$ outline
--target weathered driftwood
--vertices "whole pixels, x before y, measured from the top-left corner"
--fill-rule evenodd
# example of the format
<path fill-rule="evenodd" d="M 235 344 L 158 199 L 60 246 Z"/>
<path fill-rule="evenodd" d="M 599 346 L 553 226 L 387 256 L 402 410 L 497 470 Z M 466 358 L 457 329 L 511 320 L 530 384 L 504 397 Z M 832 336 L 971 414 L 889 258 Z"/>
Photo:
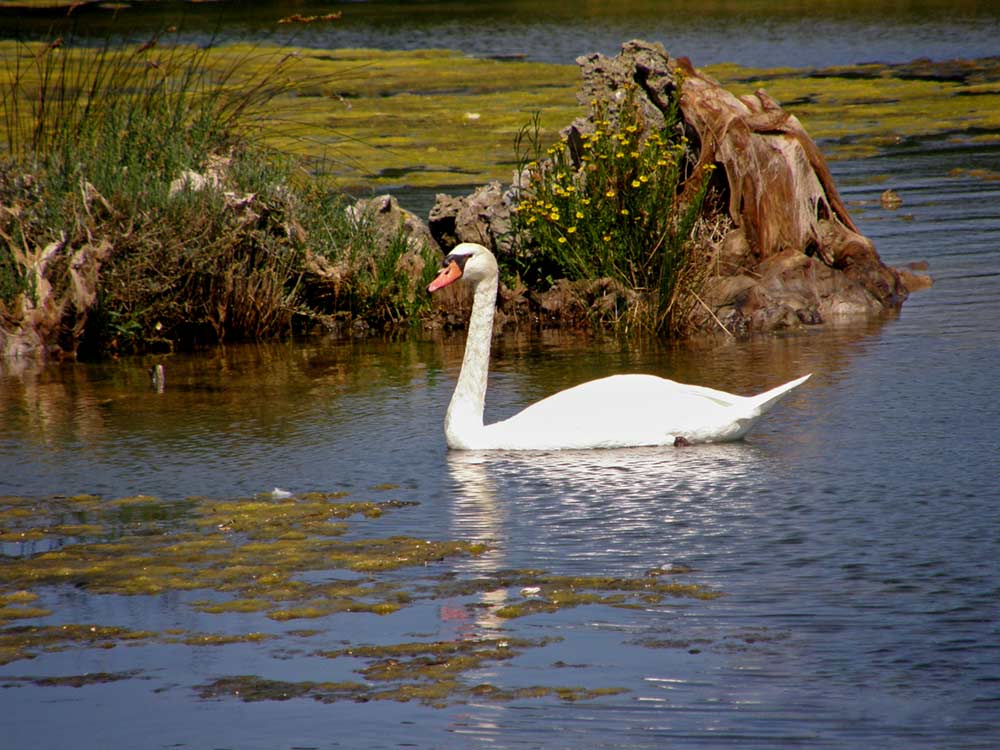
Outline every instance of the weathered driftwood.
<path fill-rule="evenodd" d="M 33 249 L 15 240 L 4 231 L 2 238 L 22 272 L 27 274 L 30 292 L 18 294 L 10 304 L 0 304 L 0 356 L 58 356 L 75 352 L 77 343 L 82 336 L 89 310 L 96 301 L 100 268 L 113 249 L 107 239 L 95 240 L 69 249 L 64 239 Z M 83 188 L 88 207 L 93 200 L 104 200 L 88 182 Z M 17 207 L 0 206 L 16 222 Z"/>
<path fill-rule="evenodd" d="M 883 265 L 872 243 L 859 232 L 838 192 L 826 161 L 799 121 L 763 91 L 738 97 L 693 67 L 687 58 L 671 58 L 660 45 L 632 40 L 613 58 L 595 54 L 579 58 L 584 80 L 579 96 L 582 104 L 598 100 L 612 113 L 626 86 L 637 85 L 645 118 L 651 128 L 662 127 L 677 87 L 683 126 L 695 144 L 699 165 L 721 165 L 729 217 L 734 227 L 713 257 L 715 271 L 706 282 L 699 309 L 701 328 L 723 325 L 732 333 L 772 329 L 788 325 L 817 323 L 844 315 L 872 315 L 899 308 L 909 292 L 899 272 Z M 593 126 L 584 118 L 569 127 L 570 142 Z"/>
<path fill-rule="evenodd" d="M 686 58 L 671 58 L 660 45 L 631 40 L 615 58 L 596 53 L 578 59 L 583 78 L 577 98 L 592 111 L 563 130 L 571 149 L 594 129 L 593 114 L 598 108 L 614 119 L 629 87 L 635 88 L 647 130 L 663 129 L 679 86 L 680 127 L 691 142 L 698 165 L 719 165 L 714 179 L 733 227 L 706 260 L 705 281 L 691 316 L 695 330 L 724 330 L 735 335 L 824 322 L 846 317 L 873 317 L 899 308 L 911 289 L 928 285 L 928 278 L 884 266 L 872 243 L 860 233 L 839 194 L 824 157 L 798 121 L 762 90 L 739 98 L 696 69 Z M 482 242 L 502 256 L 510 245 L 500 240 L 510 232 L 510 206 L 517 194 L 494 183 L 464 198 L 440 196 L 430 215 L 430 230 L 444 248 L 461 241 Z M 547 306 L 538 310 L 539 319 L 558 317 Z M 541 289 L 532 298 L 541 299 Z"/>

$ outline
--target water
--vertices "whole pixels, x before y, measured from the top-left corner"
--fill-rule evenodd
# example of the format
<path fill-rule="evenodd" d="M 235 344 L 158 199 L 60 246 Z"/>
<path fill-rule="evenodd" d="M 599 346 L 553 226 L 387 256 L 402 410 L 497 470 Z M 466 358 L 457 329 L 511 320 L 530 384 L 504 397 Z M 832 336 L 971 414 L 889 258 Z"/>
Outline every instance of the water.
<path fill-rule="evenodd" d="M 109 34 L 144 38 L 173 25 L 185 39 L 200 42 L 232 38 L 273 41 L 320 48 L 457 49 L 475 56 L 515 56 L 570 65 L 576 57 L 596 51 L 614 55 L 623 41 L 634 38 L 663 43 L 672 54 L 689 56 L 697 66 L 726 62 L 765 67 L 814 67 L 865 62 L 907 62 L 920 57 L 935 59 L 973 58 L 1000 54 L 1000 8 L 996 4 L 962 0 L 922 0 L 877 4 L 855 0 L 824 0 L 804 5 L 781 0 L 705 1 L 694 8 L 681 0 L 630 0 L 612 3 L 583 3 L 561 0 L 543 3 L 525 0 L 502 3 L 439 1 L 370 0 L 334 3 L 298 2 L 294 4 L 267 2 L 220 3 L 165 2 L 125 8 L 114 6 L 77 7 L 66 19 L 64 11 L 0 12 L 0 37 L 43 36 L 53 29 L 80 39 L 102 39 Z M 340 21 L 308 25 L 279 25 L 276 21 L 292 13 L 308 17 L 337 11 L 343 14 Z"/>
<path fill-rule="evenodd" d="M 745 443 L 695 448 L 541 454 L 448 454 L 440 424 L 460 364 L 462 338 L 423 335 L 387 341 L 301 341 L 119 362 L 41 366 L 0 361 L 0 494 L 37 498 L 90 491 L 111 499 L 143 492 L 169 500 L 190 496 L 241 497 L 279 487 L 293 492 L 345 490 L 355 499 L 394 497 L 419 504 L 351 525 L 356 534 L 490 541 L 491 552 L 433 566 L 463 577 L 519 567 L 570 575 L 638 575 L 659 565 L 689 565 L 687 580 L 725 594 L 713 600 L 677 599 L 632 610 L 593 605 L 506 621 L 458 601 L 426 600 L 387 617 L 345 613 L 313 621 L 276 622 L 256 613 L 212 615 L 190 608 L 191 594 L 170 593 L 155 597 L 98 595 L 68 586 L 42 592 L 58 614 L 31 623 L 90 622 L 142 630 L 273 634 L 271 641 L 214 647 L 156 644 L 62 651 L 0 666 L 0 725 L 5 746 L 59 748 L 606 748 L 993 748 L 1000 745 L 1000 411 L 994 374 L 1000 366 L 1000 301 L 996 294 L 1000 256 L 1000 182 L 951 171 L 957 167 L 1000 171 L 1000 150 L 987 145 L 908 144 L 877 158 L 833 164 L 836 179 L 858 223 L 890 265 L 926 259 L 937 282 L 890 320 L 753 340 L 675 347 L 647 341 L 624 344 L 554 333 L 505 335 L 496 344 L 486 417 L 496 420 L 559 388 L 613 372 L 641 370 L 747 393 L 810 371 L 814 377 L 765 419 Z M 203 700 L 193 688 L 219 676 L 251 674 L 292 681 L 358 679 L 351 664 L 316 658 L 314 650 L 457 636 L 560 638 L 467 676 L 507 687 L 542 684 L 624 687 L 629 692 L 577 703 L 552 698 L 467 702 L 434 709 L 417 703 Z M 40 687 L 17 678 L 138 670 L 132 679 L 80 687 Z M 0 551 L 9 560 L 46 551 L 45 542 L 1 542 Z M 145 368 L 159 360 L 166 365 L 167 387 L 162 395 L 151 390 Z M 897 212 L 878 208 L 878 194 L 891 186 L 905 201 Z M 482 603 L 497 605 L 516 591 L 482 593 Z"/>
<path fill-rule="evenodd" d="M 459 364 L 462 339 L 422 337 L 401 341 L 295 342 L 168 358 L 166 393 L 150 390 L 143 361 L 45 367 L 3 363 L 0 495 L 93 492 L 111 498 L 141 492 L 172 499 L 194 494 L 228 498 L 268 490 L 347 490 L 360 499 L 382 482 L 398 485 L 397 496 L 421 504 L 379 520 L 378 532 L 492 541 L 497 547 L 483 558 L 454 564 L 458 573 L 530 567 L 568 574 L 636 575 L 662 564 L 694 567 L 693 579 L 726 596 L 625 611 L 595 605 L 503 623 L 488 619 L 455 624 L 432 604 L 386 618 L 342 614 L 319 624 L 329 630 L 310 648 L 451 633 L 455 627 L 564 639 L 476 677 L 510 685 L 549 682 L 628 687 L 624 695 L 576 703 L 542 700 L 426 708 L 415 704 L 199 701 L 190 688 L 214 676 L 249 673 L 290 680 L 331 679 L 329 662 L 281 653 L 301 646 L 289 628 L 246 614 L 227 622 L 188 610 L 177 597 L 115 597 L 56 591 L 65 618 L 141 629 L 267 630 L 280 641 L 212 649 L 159 646 L 71 651 L 0 667 L 4 678 L 138 669 L 136 680 L 78 688 L 11 686 L 0 692 L 11 746 L 77 747 L 163 747 L 531 747 L 564 748 L 633 747 L 988 748 L 1000 741 L 998 444 L 995 372 L 1000 362 L 996 321 L 997 183 L 946 175 L 955 160 L 996 165 L 995 151 L 926 151 L 838 165 L 838 178 L 858 220 L 890 264 L 926 258 L 938 283 L 909 300 L 897 320 L 740 343 L 688 348 L 592 342 L 565 335 L 506 336 L 496 346 L 487 417 L 500 418 L 552 390 L 613 371 L 646 370 L 745 392 L 812 370 L 814 377 L 741 444 L 686 449 L 477 456 L 446 453 L 439 425 Z M 905 202 L 897 213 L 875 208 L 881 188 L 869 175 L 887 173 Z"/>

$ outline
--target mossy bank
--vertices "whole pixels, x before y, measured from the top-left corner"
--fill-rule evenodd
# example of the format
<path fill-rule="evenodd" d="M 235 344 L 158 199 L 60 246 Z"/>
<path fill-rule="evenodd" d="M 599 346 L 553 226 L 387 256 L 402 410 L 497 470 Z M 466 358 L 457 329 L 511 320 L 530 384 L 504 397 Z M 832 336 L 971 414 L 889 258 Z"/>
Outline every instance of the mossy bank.
<path fill-rule="evenodd" d="M 394 223 L 379 222 L 380 205 L 358 211 L 351 197 L 397 189 L 430 188 L 459 192 L 492 180 L 509 182 L 519 162 L 514 141 L 533 117 L 540 142 L 557 142 L 560 129 L 587 111 L 574 97 L 579 78 L 575 66 L 477 59 L 452 51 L 295 50 L 233 44 L 195 50 L 160 38 L 127 48 L 78 48 L 66 43 L 31 44 L 2 43 L 3 140 L 9 153 L 0 168 L 0 321 L 6 354 L 103 355 L 245 339 L 261 339 L 319 328 L 351 333 L 420 322 L 435 315 L 423 290 L 438 259 L 438 248 L 405 224 L 407 211 L 395 208 Z M 922 140 L 1000 140 L 1000 89 L 996 60 L 809 70 L 751 70 L 724 65 L 706 70 L 738 93 L 763 86 L 798 117 L 829 158 L 865 156 Z M 545 288 L 529 288 L 523 296 L 533 311 L 521 321 L 560 324 L 559 317 L 546 314 Z M 570 315 L 571 324 L 594 324 L 593 316 Z M 126 98 L 118 94 L 125 79 L 135 84 Z"/>

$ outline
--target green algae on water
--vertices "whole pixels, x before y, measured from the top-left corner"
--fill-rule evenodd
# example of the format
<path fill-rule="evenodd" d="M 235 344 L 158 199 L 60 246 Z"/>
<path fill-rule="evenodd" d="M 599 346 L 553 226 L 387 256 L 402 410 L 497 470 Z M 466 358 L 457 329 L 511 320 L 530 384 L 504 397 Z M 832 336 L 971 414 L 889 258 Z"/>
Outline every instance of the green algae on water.
<path fill-rule="evenodd" d="M 477 700 L 511 701 L 521 699 L 553 697 L 566 701 L 588 700 L 628 692 L 620 687 L 589 688 L 576 686 L 535 686 L 504 688 L 488 683 L 466 683 L 462 677 L 484 666 L 515 658 L 527 649 L 546 645 L 551 639 L 536 640 L 497 637 L 452 641 L 415 642 L 377 646 L 355 646 L 333 651 L 321 651 L 316 655 L 333 659 L 348 657 L 367 660 L 367 664 L 356 671 L 364 677 L 364 682 L 342 682 L 336 683 L 275 681 L 247 675 L 224 677 L 197 688 L 201 697 L 214 699 L 229 696 L 250 702 L 306 697 L 327 703 L 345 700 L 364 702 L 373 701 L 418 702 L 428 706 L 440 707 Z"/>
<path fill-rule="evenodd" d="M 948 139 L 959 144 L 981 139 L 1000 143 L 1000 63 L 995 57 L 980 60 L 918 61 L 898 64 L 873 63 L 818 69 L 753 69 L 730 65 L 710 66 L 704 69 L 736 93 L 762 88 L 780 103 L 787 112 L 798 117 L 812 138 L 820 144 L 828 158 L 854 158 L 870 156 L 914 141 Z"/>
<path fill-rule="evenodd" d="M 194 648 L 253 644 L 282 655 L 281 634 L 260 631 L 264 623 L 318 622 L 336 615 L 366 614 L 390 617 L 415 603 L 447 599 L 477 618 L 485 612 L 501 625 L 517 617 L 581 606 L 650 607 L 674 598 L 707 599 L 719 594 L 676 579 L 687 570 L 657 568 L 638 576 L 558 576 L 538 570 L 510 570 L 464 578 L 440 563 L 483 555 L 490 547 L 484 543 L 402 536 L 358 537 L 347 533 L 353 523 L 375 524 L 388 512 L 402 512 L 417 505 L 408 501 L 347 501 L 341 493 L 312 493 L 287 499 L 262 496 L 224 500 L 195 498 L 169 502 L 141 495 L 116 501 L 60 497 L 29 501 L 6 497 L 0 503 L 0 526 L 9 531 L 39 529 L 58 546 L 35 553 L 0 560 L 0 664 L 29 659 L 70 648 L 109 649 L 128 645 L 171 644 Z M 471 639 L 362 645 L 313 652 L 315 658 L 358 660 L 358 682 L 278 682 L 251 675 L 224 677 L 196 688 L 203 698 L 236 697 L 247 702 L 305 697 L 326 702 L 385 700 L 443 706 L 473 700 L 505 701 L 546 697 L 567 701 L 596 699 L 623 690 L 569 685 L 533 685 L 511 688 L 476 680 L 476 676 L 551 641 L 517 638 L 506 632 Z M 43 594 L 67 586 L 89 595 L 149 596 L 192 591 L 179 601 L 204 615 L 238 615 L 266 620 L 247 632 L 135 631 L 103 623 L 41 624 L 39 619 L 59 614 L 58 599 Z M 326 632 L 318 628 L 285 630 L 286 638 Z M 68 529 L 78 533 L 86 526 L 86 536 L 61 535 Z"/>
<path fill-rule="evenodd" d="M 30 535 L 57 543 L 48 551 L 0 560 L 0 623 L 37 621 L 54 613 L 54 609 L 37 605 L 40 589 L 69 585 L 92 594 L 151 596 L 169 592 L 202 591 L 211 595 L 190 600 L 189 606 L 209 614 L 262 612 L 275 621 L 325 617 L 333 614 L 359 612 L 390 616 L 412 600 L 400 583 L 376 580 L 363 574 L 427 566 L 448 558 L 482 554 L 486 545 L 399 537 L 340 541 L 350 517 L 380 518 L 385 511 L 414 506 L 406 501 L 343 502 L 343 493 L 310 493 L 306 498 L 213 500 L 200 497 L 170 502 L 143 495 L 106 501 L 93 496 L 57 497 L 36 500 L 0 498 L 0 524 L 6 540 Z M 27 658 L 56 644 L 104 647 L 128 638 L 125 630 L 69 625 L 56 630 L 7 628 L 0 643 L 3 661 Z M 362 572 L 356 579 L 307 583 L 298 577 L 305 572 L 336 569 Z M 230 642 L 232 636 L 194 635 L 192 643 Z M 71 515 L 75 523 L 63 523 Z"/>

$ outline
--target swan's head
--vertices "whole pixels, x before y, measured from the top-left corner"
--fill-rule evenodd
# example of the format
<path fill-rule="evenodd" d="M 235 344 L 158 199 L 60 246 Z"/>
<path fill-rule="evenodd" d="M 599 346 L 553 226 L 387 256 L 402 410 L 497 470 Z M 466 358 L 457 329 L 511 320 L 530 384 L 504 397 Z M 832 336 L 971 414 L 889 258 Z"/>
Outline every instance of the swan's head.
<path fill-rule="evenodd" d="M 485 247 L 476 243 L 461 243 L 453 248 L 449 254 L 443 260 L 441 268 L 436 278 L 428 287 L 428 292 L 434 292 L 461 279 L 476 283 L 480 281 L 496 279 L 498 272 L 497 263 L 492 253 Z"/>

